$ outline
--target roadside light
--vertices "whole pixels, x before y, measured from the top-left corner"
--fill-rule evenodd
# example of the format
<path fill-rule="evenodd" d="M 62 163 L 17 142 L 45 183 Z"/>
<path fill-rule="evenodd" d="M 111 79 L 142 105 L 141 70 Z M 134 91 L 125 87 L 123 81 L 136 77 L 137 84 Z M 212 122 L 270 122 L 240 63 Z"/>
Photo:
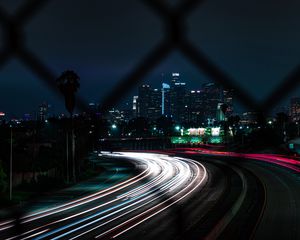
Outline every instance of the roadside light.
<path fill-rule="evenodd" d="M 272 121 L 271 120 L 267 122 L 269 123 L 267 124 L 272 125 Z"/>
<path fill-rule="evenodd" d="M 112 127 L 112 129 L 116 129 L 117 128 L 116 124 L 114 124 L 110 127 Z"/>
<path fill-rule="evenodd" d="M 178 126 L 175 126 L 175 130 L 178 131 L 180 130 L 180 126 L 176 125 Z"/>
<path fill-rule="evenodd" d="M 152 129 L 155 131 L 158 129 L 155 127 Z"/>

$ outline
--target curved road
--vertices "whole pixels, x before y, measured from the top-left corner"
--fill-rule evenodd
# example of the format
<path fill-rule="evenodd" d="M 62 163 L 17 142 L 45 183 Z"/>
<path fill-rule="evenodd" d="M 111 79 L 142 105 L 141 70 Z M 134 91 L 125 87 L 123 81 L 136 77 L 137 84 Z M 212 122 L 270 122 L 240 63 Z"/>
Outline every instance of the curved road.
<path fill-rule="evenodd" d="M 210 151 L 204 150 L 188 149 L 184 151 L 178 151 L 178 154 L 212 164 L 224 164 L 229 165 L 242 171 L 248 171 L 258 180 L 255 186 L 263 185 L 263 193 L 252 200 L 260 202 L 255 208 L 247 206 L 245 210 L 242 206 L 235 216 L 240 220 L 238 222 L 233 220 L 227 225 L 227 233 L 219 238 L 224 239 L 300 239 L 300 173 L 300 161 L 274 154 L 241 154 Z M 249 216 L 259 207 L 260 214 L 256 214 L 256 218 L 254 226 L 250 234 L 245 233 L 243 227 L 249 223 Z"/>
<path fill-rule="evenodd" d="M 57 205 L 50 205 L 46 208 L 28 212 L 18 221 L 14 219 L 0 220 L 0 239 L 116 239 L 172 239 L 300 239 L 300 170 L 300 165 L 298 161 L 283 156 L 260 154 L 239 154 L 189 149 L 172 152 L 171 156 L 166 154 L 124 152 L 111 154 L 107 153 L 105 157 L 110 158 L 111 163 L 123 161 L 133 163 L 138 171 L 114 184 L 72 199 Z M 118 173 L 114 172 L 113 177 Z"/>
<path fill-rule="evenodd" d="M 174 207 L 182 201 L 188 198 L 196 191 L 200 190 L 205 184 L 207 180 L 207 172 L 205 167 L 200 163 L 193 160 L 169 156 L 160 154 L 134 153 L 116 153 L 109 156 L 120 159 L 123 158 L 132 162 L 140 169 L 140 173 L 120 183 L 108 188 L 73 200 L 59 205 L 42 210 L 28 213 L 20 219 L 17 229 L 15 225 L 14 219 L 5 220 L 0 222 L 0 239 L 88 239 L 92 238 L 103 239 L 120 237 L 159 214 L 164 214 L 169 208 Z M 16 235 L 16 228 L 19 232 Z"/>

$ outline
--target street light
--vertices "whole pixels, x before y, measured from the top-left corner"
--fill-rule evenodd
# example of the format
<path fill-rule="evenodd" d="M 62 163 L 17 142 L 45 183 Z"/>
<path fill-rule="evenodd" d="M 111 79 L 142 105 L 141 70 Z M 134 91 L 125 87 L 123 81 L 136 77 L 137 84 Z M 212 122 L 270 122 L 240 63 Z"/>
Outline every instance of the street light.
<path fill-rule="evenodd" d="M 117 128 L 116 124 L 114 124 L 110 127 L 112 127 L 112 129 L 116 129 Z"/>
<path fill-rule="evenodd" d="M 9 195 L 9 199 L 12 200 L 12 162 L 13 158 L 12 160 L 13 148 L 13 138 L 12 125 L 10 125 L 10 180 Z"/>
<path fill-rule="evenodd" d="M 176 127 L 175 125 L 175 130 L 178 131 L 180 130 L 180 126 L 178 124 Z"/>

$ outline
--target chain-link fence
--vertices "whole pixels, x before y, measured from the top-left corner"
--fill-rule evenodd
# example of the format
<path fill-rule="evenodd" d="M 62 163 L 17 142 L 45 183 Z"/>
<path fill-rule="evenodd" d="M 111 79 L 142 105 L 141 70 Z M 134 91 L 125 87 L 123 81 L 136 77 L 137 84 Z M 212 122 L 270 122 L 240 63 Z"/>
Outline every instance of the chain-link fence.
<path fill-rule="evenodd" d="M 194 9 L 201 8 L 201 4 L 204 0 L 191 0 L 181 1 L 174 7 L 169 7 L 166 1 L 156 0 L 143 0 L 144 4 L 148 6 L 162 22 L 165 30 L 163 40 L 135 66 L 133 70 L 120 81 L 120 82 L 104 100 L 101 104 L 101 111 L 104 112 L 112 108 L 118 102 L 133 88 L 144 79 L 146 75 L 152 71 L 175 50 L 181 52 L 190 62 L 210 79 L 228 89 L 235 89 L 236 97 L 240 102 L 248 108 L 257 112 L 268 113 L 274 106 L 282 101 L 287 96 L 298 86 L 300 77 L 300 66 L 296 67 L 292 72 L 288 74 L 280 86 L 263 102 L 259 102 L 252 98 L 248 92 L 244 90 L 228 75 L 224 72 L 207 56 L 188 39 L 187 34 L 187 18 Z M 28 0 L 12 15 L 8 14 L 3 8 L 0 8 L 0 23 L 3 29 L 4 45 L 0 54 L 0 67 L 3 67 L 10 59 L 15 58 L 19 60 L 42 81 L 56 94 L 59 94 L 55 80 L 59 74 L 51 71 L 49 67 L 30 50 L 27 47 L 24 40 L 26 38 L 24 28 L 27 22 L 31 19 L 35 17 L 36 13 L 43 11 L 44 5 L 52 0 Z M 86 111 L 87 107 L 87 103 L 79 97 L 77 100 L 77 107 L 81 110 Z M 15 216 L 19 217 L 23 214 L 18 212 Z"/>
<path fill-rule="evenodd" d="M 297 87 L 299 82 L 300 68 L 296 67 L 264 102 L 258 102 L 250 96 L 248 92 L 244 90 L 224 72 L 210 59 L 199 49 L 194 46 L 187 38 L 186 28 L 187 24 L 186 20 L 190 13 L 196 8 L 200 8 L 203 1 L 197 0 L 192 0 L 180 1 L 176 7 L 169 7 L 165 1 L 151 0 L 142 1 L 151 8 L 161 20 L 165 27 L 165 34 L 163 40 L 147 55 L 143 59 L 131 72 L 122 79 L 118 85 L 104 100 L 101 105 L 101 109 L 104 111 L 109 109 L 113 106 L 136 85 L 174 50 L 179 50 L 189 61 L 206 75 L 210 79 L 229 89 L 235 89 L 237 99 L 249 109 L 267 113 L 287 96 Z M 44 6 L 50 0 L 29 0 L 17 10 L 15 14 L 10 15 L 0 8 L 0 22 L 3 28 L 4 42 L 4 47 L 0 54 L 0 66 L 2 67 L 10 58 L 17 58 L 55 93 L 58 93 L 55 81 L 58 74 L 51 71 L 49 67 L 30 50 L 25 44 L 25 34 L 23 30 L 27 22 L 36 15 L 37 12 L 42 11 Z M 78 108 L 82 110 L 86 109 L 87 104 L 80 98 L 78 100 Z"/>

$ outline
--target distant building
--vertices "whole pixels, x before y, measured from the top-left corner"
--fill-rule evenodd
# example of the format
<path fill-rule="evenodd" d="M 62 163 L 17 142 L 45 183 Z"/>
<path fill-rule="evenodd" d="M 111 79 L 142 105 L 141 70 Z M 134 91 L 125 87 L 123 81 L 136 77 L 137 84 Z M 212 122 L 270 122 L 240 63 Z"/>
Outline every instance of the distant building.
<path fill-rule="evenodd" d="M 161 108 L 162 112 L 160 113 L 164 116 L 166 116 L 170 117 L 171 115 L 171 109 L 170 92 L 170 85 L 165 83 L 162 83 L 162 95 L 161 100 L 162 98 Z"/>
<path fill-rule="evenodd" d="M 183 124 L 190 124 L 197 126 L 205 124 L 205 123 L 212 124 L 217 120 L 222 121 L 233 114 L 233 100 L 234 90 L 225 90 L 220 85 L 213 83 L 209 83 L 203 84 L 201 89 L 195 90 L 187 90 L 187 84 L 180 79 L 180 73 L 171 73 L 171 80 L 169 85 L 163 78 L 162 89 L 154 89 L 148 84 L 141 85 L 138 89 L 138 96 L 134 96 L 132 102 L 132 108 L 133 116 L 145 117 L 151 120 L 155 120 L 161 116 L 167 116 L 172 118 L 176 122 Z M 228 107 L 226 112 L 221 111 L 221 105 L 225 103 Z"/>
<path fill-rule="evenodd" d="M 0 112 L 0 125 L 3 123 L 5 123 L 6 119 L 5 120 L 6 114 L 5 112 Z"/>
<path fill-rule="evenodd" d="M 97 113 L 99 105 L 98 107 L 98 104 L 91 102 L 90 104 L 89 102 L 88 109 L 89 114 L 93 115 Z"/>
<path fill-rule="evenodd" d="M 34 117 L 32 116 L 35 116 L 30 113 L 25 113 L 23 116 L 23 120 L 26 121 L 33 121 L 34 119 Z"/>
<path fill-rule="evenodd" d="M 218 105 L 218 104 L 222 102 L 222 91 L 221 86 L 218 85 L 214 83 L 206 83 L 208 84 L 203 84 L 202 89 L 203 89 L 203 93 L 204 115 L 205 115 L 207 119 L 215 119 L 216 117 L 216 113 Z"/>
<path fill-rule="evenodd" d="M 151 90 L 150 85 L 146 84 L 143 84 L 143 85 L 139 87 L 138 92 L 138 116 L 141 117 L 148 117 L 148 109 L 150 104 L 150 100 Z"/>
<path fill-rule="evenodd" d="M 245 112 L 244 114 L 243 112 L 240 123 L 244 125 L 254 125 L 258 123 L 257 119 L 258 115 L 258 113 L 256 112 Z"/>
<path fill-rule="evenodd" d="M 227 104 L 228 108 L 225 114 L 225 117 L 228 117 L 234 114 L 233 102 L 234 96 L 234 90 L 232 89 L 224 89 L 223 92 L 223 103 L 226 104 Z"/>
<path fill-rule="evenodd" d="M 133 118 L 136 118 L 138 115 L 139 110 L 138 105 L 138 96 L 133 96 L 132 105 L 132 114 Z"/>
<path fill-rule="evenodd" d="M 220 122 L 220 121 L 224 121 L 225 119 L 225 115 L 223 111 L 222 110 L 222 104 L 224 103 L 219 103 L 217 106 L 216 120 Z"/>
<path fill-rule="evenodd" d="M 178 73 L 172 73 L 172 77 L 170 89 L 170 103 L 171 101 L 170 108 L 170 113 L 174 120 L 180 122 L 185 122 L 187 119 L 187 109 L 189 104 L 188 101 L 187 96 L 186 83 L 181 81 L 180 80 L 180 74 Z"/>
<path fill-rule="evenodd" d="M 39 106 L 38 116 L 38 120 L 40 121 L 44 121 L 49 118 L 48 117 L 49 108 L 50 106 L 45 102 Z"/>
<path fill-rule="evenodd" d="M 138 116 L 147 118 L 151 120 L 155 120 L 160 117 L 161 117 L 162 113 L 162 95 L 161 90 L 157 89 L 152 89 L 149 85 L 145 84 L 139 87 L 139 94 L 137 99 L 138 105 Z"/>
<path fill-rule="evenodd" d="M 291 97 L 290 104 L 290 114 L 291 120 L 295 122 L 300 120 L 300 97 L 293 97 L 292 99 Z"/>
<path fill-rule="evenodd" d="M 205 106 L 204 103 L 205 101 L 203 97 L 203 91 L 201 90 L 191 90 L 189 94 L 189 117 L 188 122 L 196 126 L 198 126 L 205 122 L 205 118 L 204 114 L 205 110 Z"/>
<path fill-rule="evenodd" d="M 150 98 L 150 102 L 147 111 L 147 117 L 152 120 L 155 120 L 159 118 L 162 114 L 161 115 L 162 109 L 162 97 L 161 90 L 157 89 L 151 89 Z"/>

